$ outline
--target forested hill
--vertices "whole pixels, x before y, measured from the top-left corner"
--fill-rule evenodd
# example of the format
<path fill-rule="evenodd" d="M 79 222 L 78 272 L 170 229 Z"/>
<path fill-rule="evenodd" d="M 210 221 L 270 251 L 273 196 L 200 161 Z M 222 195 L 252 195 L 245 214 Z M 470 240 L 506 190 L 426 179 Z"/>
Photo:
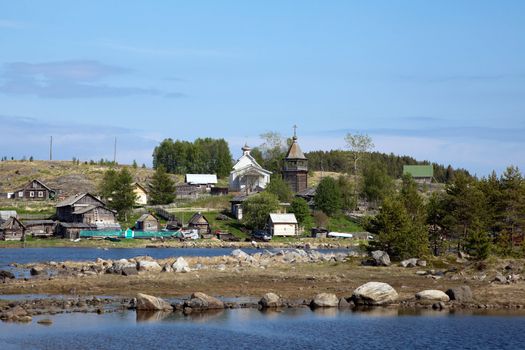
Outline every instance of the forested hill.
<path fill-rule="evenodd" d="M 389 176 L 396 178 L 400 178 L 402 174 L 403 165 L 425 165 L 432 164 L 434 169 L 434 178 L 439 182 L 445 183 L 450 181 L 454 173 L 460 172 L 465 174 L 471 176 L 467 170 L 463 169 L 453 169 L 450 165 L 446 166 L 428 161 L 419 161 L 412 157 L 408 156 L 402 156 L 377 152 L 367 153 L 366 162 L 372 162 L 377 163 L 385 167 Z M 349 172 L 352 168 L 351 151 L 332 150 L 330 151 L 314 151 L 305 154 L 309 161 L 309 166 L 310 170 L 315 171 Z"/>

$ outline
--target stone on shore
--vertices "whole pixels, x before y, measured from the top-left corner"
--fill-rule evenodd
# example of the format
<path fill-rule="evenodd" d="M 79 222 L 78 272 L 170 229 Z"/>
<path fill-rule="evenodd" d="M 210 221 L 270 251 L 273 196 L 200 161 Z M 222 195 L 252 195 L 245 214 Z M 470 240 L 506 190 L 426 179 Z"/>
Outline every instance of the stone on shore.
<path fill-rule="evenodd" d="M 248 260 L 249 260 L 250 257 L 251 256 L 240 249 L 236 249 L 232 251 L 231 256 L 232 256 L 238 259 L 243 261 Z"/>
<path fill-rule="evenodd" d="M 136 267 L 137 266 L 128 266 L 130 267 L 125 267 L 121 269 L 121 274 L 125 276 L 138 275 L 138 271 Z"/>
<path fill-rule="evenodd" d="M 313 307 L 338 307 L 339 303 L 339 300 L 335 294 L 329 293 L 320 293 L 315 296 L 310 305 Z"/>
<path fill-rule="evenodd" d="M 15 275 L 9 271 L 4 270 L 0 270 L 0 280 L 9 279 L 14 279 L 15 277 Z"/>
<path fill-rule="evenodd" d="M 276 308 L 280 307 L 284 304 L 283 303 L 281 299 L 277 294 L 269 292 L 264 295 L 259 302 L 260 305 L 264 308 Z"/>
<path fill-rule="evenodd" d="M 416 258 L 410 258 L 412 259 L 407 259 L 400 262 L 401 266 L 406 268 L 409 267 L 416 267 L 417 265 L 418 259 Z"/>
<path fill-rule="evenodd" d="M 136 310 L 149 310 L 153 311 L 160 310 L 173 310 L 172 305 L 166 301 L 160 298 L 146 294 L 138 293 L 136 299 Z"/>
<path fill-rule="evenodd" d="M 416 293 L 415 297 L 419 300 L 424 300 L 439 301 L 448 302 L 450 299 L 448 295 L 442 291 L 438 290 L 423 290 L 423 291 Z"/>
<path fill-rule="evenodd" d="M 185 302 L 185 306 L 190 308 L 193 310 L 197 310 L 220 309 L 224 309 L 224 303 L 218 299 L 201 292 L 196 292 L 191 295 L 191 299 Z"/>
<path fill-rule="evenodd" d="M 189 265 L 186 260 L 182 257 L 179 257 L 172 265 L 173 270 L 175 270 L 175 272 L 189 272 L 190 270 Z"/>
<path fill-rule="evenodd" d="M 140 271 L 159 272 L 163 269 L 162 268 L 156 261 L 152 261 L 142 260 L 137 262 L 137 269 Z"/>
<path fill-rule="evenodd" d="M 450 300 L 454 300 L 458 302 L 471 302 L 473 298 L 472 290 L 469 286 L 463 285 L 465 286 L 461 286 L 448 289 L 445 293 L 449 296 Z"/>
<path fill-rule="evenodd" d="M 375 265 L 376 266 L 390 266 L 391 264 L 390 258 L 388 254 L 385 252 L 380 250 L 376 250 L 371 253 L 372 258 Z"/>
<path fill-rule="evenodd" d="M 393 287 L 386 283 L 380 282 L 368 282 L 354 290 L 351 298 L 353 302 L 357 305 L 384 305 L 392 303 L 396 301 L 398 297 L 398 294 Z"/>
<path fill-rule="evenodd" d="M 47 272 L 44 268 L 35 266 L 30 269 L 30 274 L 33 276 L 42 275 L 47 273 Z"/>

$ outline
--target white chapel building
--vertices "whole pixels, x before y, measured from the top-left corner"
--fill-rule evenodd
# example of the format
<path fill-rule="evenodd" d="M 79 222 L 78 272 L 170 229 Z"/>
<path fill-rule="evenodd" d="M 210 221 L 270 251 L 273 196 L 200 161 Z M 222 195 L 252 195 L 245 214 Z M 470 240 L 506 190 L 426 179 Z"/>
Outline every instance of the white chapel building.
<path fill-rule="evenodd" d="M 249 193 L 258 191 L 264 189 L 269 184 L 271 172 L 261 167 L 250 153 L 252 149 L 246 145 L 242 147 L 243 155 L 240 157 L 230 173 L 229 180 L 229 190 L 233 192 L 242 192 Z"/>

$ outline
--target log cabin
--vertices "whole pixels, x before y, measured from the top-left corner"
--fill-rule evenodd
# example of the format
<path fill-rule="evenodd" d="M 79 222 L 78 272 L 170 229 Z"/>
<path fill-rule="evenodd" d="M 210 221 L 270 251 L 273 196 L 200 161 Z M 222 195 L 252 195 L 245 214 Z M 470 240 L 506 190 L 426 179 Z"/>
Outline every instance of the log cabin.
<path fill-rule="evenodd" d="M 25 239 L 25 233 L 26 227 L 15 217 L 11 217 L 6 220 L 0 219 L 0 240 L 6 241 L 11 240 L 20 240 L 20 241 Z"/>
<path fill-rule="evenodd" d="M 23 187 L 14 191 L 12 198 L 18 200 L 43 201 L 47 200 L 54 199 L 56 195 L 56 191 L 52 189 L 39 180 L 34 179 Z"/>

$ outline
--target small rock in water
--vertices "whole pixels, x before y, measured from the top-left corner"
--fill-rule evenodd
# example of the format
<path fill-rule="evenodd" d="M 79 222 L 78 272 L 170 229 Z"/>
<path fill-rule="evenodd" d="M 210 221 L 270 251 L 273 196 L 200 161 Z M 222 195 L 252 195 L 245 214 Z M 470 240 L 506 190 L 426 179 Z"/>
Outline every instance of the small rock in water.
<path fill-rule="evenodd" d="M 53 324 L 53 321 L 51 319 L 45 318 L 47 319 L 42 319 L 36 322 L 39 324 L 44 325 L 49 325 Z"/>

